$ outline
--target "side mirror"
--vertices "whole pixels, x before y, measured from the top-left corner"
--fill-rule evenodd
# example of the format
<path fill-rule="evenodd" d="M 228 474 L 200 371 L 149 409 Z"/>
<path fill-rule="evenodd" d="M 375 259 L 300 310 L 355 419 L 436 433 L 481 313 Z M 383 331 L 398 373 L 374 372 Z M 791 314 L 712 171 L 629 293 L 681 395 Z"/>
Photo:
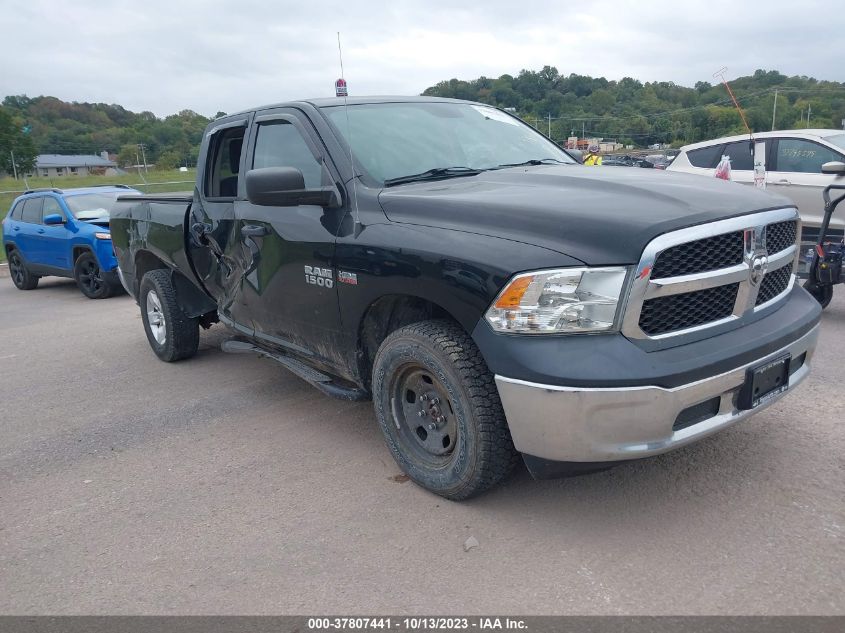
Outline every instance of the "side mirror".
<path fill-rule="evenodd" d="M 823 164 L 821 170 L 823 174 L 845 175 L 845 162 L 839 161 L 831 161 Z"/>
<path fill-rule="evenodd" d="M 339 191 L 333 186 L 306 189 L 302 172 L 298 169 L 293 167 L 268 167 L 250 170 L 246 175 L 245 179 L 247 198 L 251 203 L 262 206 L 285 206 L 314 205 L 326 208 L 336 208 L 341 206 Z"/>
<path fill-rule="evenodd" d="M 42 222 L 46 225 L 60 225 L 65 223 L 64 217 L 60 214 L 50 214 L 43 217 Z"/>
<path fill-rule="evenodd" d="M 575 160 L 579 163 L 583 163 L 583 153 L 581 150 L 573 149 L 567 149 L 566 152 L 568 154 Z"/>

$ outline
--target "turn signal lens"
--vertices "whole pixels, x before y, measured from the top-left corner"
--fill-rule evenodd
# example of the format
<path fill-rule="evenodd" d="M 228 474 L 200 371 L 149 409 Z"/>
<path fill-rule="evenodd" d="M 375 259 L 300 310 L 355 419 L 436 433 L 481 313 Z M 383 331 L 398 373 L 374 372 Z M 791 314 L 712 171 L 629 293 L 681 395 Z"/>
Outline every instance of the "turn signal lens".
<path fill-rule="evenodd" d="M 111 237 L 110 233 L 106 232 L 96 232 L 95 235 L 96 239 L 106 240 L 110 240 L 112 238 Z"/>
<path fill-rule="evenodd" d="M 494 330 L 501 332 L 532 334 L 595 332 L 615 330 L 617 324 L 621 295 L 628 272 L 628 268 L 616 267 L 612 268 L 576 268 L 526 273 L 514 277 L 505 287 L 485 314 L 485 318 Z"/>

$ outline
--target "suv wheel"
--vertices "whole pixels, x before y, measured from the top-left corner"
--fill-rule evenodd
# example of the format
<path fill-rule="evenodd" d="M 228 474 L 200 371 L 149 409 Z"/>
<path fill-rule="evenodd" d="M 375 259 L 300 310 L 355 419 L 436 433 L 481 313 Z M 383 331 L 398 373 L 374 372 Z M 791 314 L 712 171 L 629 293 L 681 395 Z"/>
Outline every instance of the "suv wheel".
<path fill-rule="evenodd" d="M 176 294 L 169 270 L 154 270 L 145 274 L 141 282 L 139 301 L 144 328 L 150 345 L 156 355 L 163 361 L 170 362 L 190 358 L 196 354 L 199 342 L 199 319 L 186 317 L 177 301 Z"/>
<path fill-rule="evenodd" d="M 75 261 L 73 274 L 76 282 L 81 292 L 87 297 L 91 299 L 100 299 L 107 298 L 116 293 L 116 287 L 103 278 L 100 266 L 94 255 L 90 252 L 84 252 Z"/>
<path fill-rule="evenodd" d="M 13 282 L 16 287 L 21 290 L 31 290 L 36 288 L 40 277 L 33 274 L 29 271 L 17 250 L 12 249 L 8 254 L 10 273 Z"/>
<path fill-rule="evenodd" d="M 519 460 L 519 454 L 515 451 L 494 380 L 474 342 L 459 326 L 447 321 L 426 321 L 404 327 L 394 332 L 383 342 L 375 358 L 373 374 L 373 399 L 377 418 L 389 449 L 400 468 L 419 485 L 444 497 L 455 500 L 467 499 L 488 489 L 504 479 Z"/>

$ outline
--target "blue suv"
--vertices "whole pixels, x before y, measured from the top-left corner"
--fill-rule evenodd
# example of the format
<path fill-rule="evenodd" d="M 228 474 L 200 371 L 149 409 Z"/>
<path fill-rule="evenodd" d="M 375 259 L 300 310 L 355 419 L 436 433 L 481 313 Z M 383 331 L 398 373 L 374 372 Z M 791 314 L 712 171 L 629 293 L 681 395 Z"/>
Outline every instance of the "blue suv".
<path fill-rule="evenodd" d="M 22 290 L 31 290 L 37 287 L 39 278 L 43 276 L 56 276 L 73 278 L 84 295 L 93 299 L 106 298 L 120 291 L 121 287 L 109 229 L 109 212 L 118 195 L 141 193 L 124 185 L 63 189 L 30 190 L 16 199 L 3 222 L 3 245 L 9 262 L 11 277 L 16 287 Z"/>

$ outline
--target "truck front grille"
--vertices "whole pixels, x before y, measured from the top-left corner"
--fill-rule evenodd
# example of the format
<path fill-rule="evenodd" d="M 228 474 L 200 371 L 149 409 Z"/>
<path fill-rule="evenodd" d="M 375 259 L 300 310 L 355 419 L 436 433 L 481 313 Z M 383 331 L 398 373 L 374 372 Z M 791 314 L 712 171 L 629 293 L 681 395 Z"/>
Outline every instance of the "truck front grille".
<path fill-rule="evenodd" d="M 648 300 L 644 302 L 639 322 L 641 329 L 650 336 L 686 329 L 729 317 L 733 312 L 739 285 L 735 283 L 727 286 L 723 286 Z"/>
<path fill-rule="evenodd" d="M 743 232 L 738 230 L 733 232 L 702 239 L 672 247 L 665 250 L 658 256 L 651 274 L 651 278 L 665 278 L 709 271 L 727 267 L 741 263 L 743 258 Z"/>
<path fill-rule="evenodd" d="M 640 261 L 632 284 L 622 325 L 622 333 L 633 339 L 660 339 L 679 336 L 679 343 L 685 340 L 684 336 L 718 326 L 724 329 L 741 326 L 759 309 L 766 309 L 785 299 L 794 282 L 793 272 L 799 223 L 796 209 L 783 209 L 759 213 L 697 226 L 659 236 L 647 246 Z"/>
<path fill-rule="evenodd" d="M 796 243 L 797 233 L 797 221 L 793 220 L 789 220 L 772 224 L 767 227 L 766 240 L 767 253 L 770 255 L 780 252 Z"/>
<path fill-rule="evenodd" d="M 788 265 L 766 274 L 762 282 L 756 299 L 755 306 L 761 305 L 773 299 L 785 291 L 789 284 L 792 274 L 792 269 Z"/>

